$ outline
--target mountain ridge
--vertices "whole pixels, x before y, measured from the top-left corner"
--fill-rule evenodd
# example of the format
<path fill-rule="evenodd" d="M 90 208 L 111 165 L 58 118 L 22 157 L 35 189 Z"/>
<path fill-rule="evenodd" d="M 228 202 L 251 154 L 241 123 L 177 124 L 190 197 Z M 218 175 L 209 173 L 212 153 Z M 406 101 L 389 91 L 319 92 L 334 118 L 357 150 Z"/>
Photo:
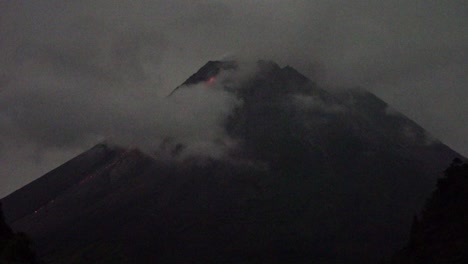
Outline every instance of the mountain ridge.
<path fill-rule="evenodd" d="M 458 154 L 438 141 L 426 143 L 425 130 L 403 115 L 388 114 L 386 103 L 370 93 L 352 91 L 340 97 L 321 88 L 291 67 L 279 67 L 275 62 L 259 61 L 257 70 L 247 78 L 231 81 L 229 74 L 242 70 L 240 65 L 209 62 L 173 91 L 171 97 L 202 84 L 211 89 L 224 89 L 243 101 L 223 123 L 227 135 L 240 143 L 238 147 L 227 151 L 229 159 L 196 159 L 164 161 L 136 150 L 99 145 L 3 199 L 6 219 L 15 230 L 27 231 L 38 244 L 38 252 L 45 261 L 63 263 L 97 262 L 118 263 L 150 263 L 155 260 L 170 262 L 241 262 L 264 261 L 316 263 L 344 262 L 351 263 L 374 262 L 400 248 L 406 236 L 412 216 L 420 207 L 431 190 L 440 170 Z M 175 156 L 184 149 L 176 144 L 178 151 L 168 152 Z M 214 86 L 206 82 L 212 77 L 216 78 Z M 413 136 L 405 135 L 408 129 L 416 131 Z M 45 210 L 36 210 L 45 204 Z"/>

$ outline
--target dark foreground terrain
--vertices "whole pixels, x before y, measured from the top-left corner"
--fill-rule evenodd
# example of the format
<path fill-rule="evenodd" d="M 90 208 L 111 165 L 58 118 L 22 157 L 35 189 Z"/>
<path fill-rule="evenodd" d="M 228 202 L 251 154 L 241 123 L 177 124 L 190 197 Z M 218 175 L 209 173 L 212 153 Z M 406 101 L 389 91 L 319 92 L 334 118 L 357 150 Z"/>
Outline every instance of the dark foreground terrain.
<path fill-rule="evenodd" d="M 447 263 L 468 263 L 468 163 L 462 163 L 460 159 L 455 159 L 450 166 L 445 171 L 445 176 L 438 180 L 436 189 L 427 201 L 423 211 L 419 217 L 415 216 L 412 226 L 408 245 L 394 257 L 393 263 L 406 264 Z"/>
<path fill-rule="evenodd" d="M 35 253 L 32 251 L 31 246 L 32 243 L 30 239 L 26 234 L 22 233 L 17 233 L 13 232 L 11 228 L 5 223 L 1 203 L 0 204 L 0 264 L 37 264 L 41 263 L 37 259 Z"/>

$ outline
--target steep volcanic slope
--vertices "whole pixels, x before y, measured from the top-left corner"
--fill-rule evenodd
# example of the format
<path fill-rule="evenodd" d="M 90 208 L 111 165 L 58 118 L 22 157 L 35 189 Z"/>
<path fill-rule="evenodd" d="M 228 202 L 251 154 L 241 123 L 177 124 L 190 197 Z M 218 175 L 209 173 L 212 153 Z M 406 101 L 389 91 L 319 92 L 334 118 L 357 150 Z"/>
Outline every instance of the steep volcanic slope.
<path fill-rule="evenodd" d="M 240 81 L 229 76 L 242 68 L 235 62 L 209 62 L 170 95 L 175 96 L 194 85 L 215 82 L 220 85 L 206 85 L 210 89 L 227 89 L 243 102 L 224 123 L 227 134 L 241 144 L 230 151 L 228 160 L 190 160 L 174 162 L 159 161 L 138 151 L 99 145 L 2 200 L 7 220 L 15 230 L 28 231 L 36 242 L 42 258 L 52 263 L 153 263 L 158 260 L 164 262 L 236 262 L 372 263 L 394 252 L 405 240 L 413 214 L 418 211 L 431 189 L 438 174 L 457 154 L 441 143 L 429 139 L 423 129 L 407 118 L 394 112 L 382 101 L 368 92 L 355 90 L 338 93 L 330 93 L 320 88 L 290 66 L 282 68 L 271 62 L 260 61 L 255 72 Z"/>
<path fill-rule="evenodd" d="M 118 148 L 110 149 L 106 146 L 100 144 L 64 164 L 35 181 L 27 185 L 3 199 L 4 203 L 4 210 L 8 212 L 6 216 L 6 221 L 12 223 L 21 218 L 38 210 L 43 206 L 53 201 L 54 198 L 66 192 L 71 187 L 82 181 L 98 168 L 112 161 L 117 156 L 125 151 Z"/>

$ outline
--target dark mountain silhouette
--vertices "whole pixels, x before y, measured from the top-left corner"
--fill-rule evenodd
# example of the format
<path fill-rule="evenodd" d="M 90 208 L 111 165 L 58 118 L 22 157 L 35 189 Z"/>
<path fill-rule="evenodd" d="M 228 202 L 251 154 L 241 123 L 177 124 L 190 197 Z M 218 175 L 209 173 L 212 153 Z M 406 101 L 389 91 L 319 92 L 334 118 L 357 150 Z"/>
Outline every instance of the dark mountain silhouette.
<path fill-rule="evenodd" d="M 452 163 L 449 168 L 445 170 L 445 176 L 438 180 L 436 189 L 426 203 L 423 211 L 420 217 L 415 216 L 413 222 L 408 245 L 395 256 L 392 263 L 401 264 L 462 263 L 468 263 L 468 163 L 464 163 L 459 159 L 455 159 Z"/>
<path fill-rule="evenodd" d="M 6 224 L 4 218 L 1 203 L 0 204 L 0 264 L 38 264 L 40 263 L 37 259 L 34 252 L 31 249 L 31 242 L 29 238 L 26 234 L 22 233 L 14 233 L 10 227 Z"/>
<path fill-rule="evenodd" d="M 36 242 L 41 258 L 50 263 L 182 263 L 249 263 L 253 262 L 280 263 L 372 263 L 394 253 L 406 239 L 413 214 L 420 208 L 431 191 L 439 172 L 458 154 L 438 141 L 430 139 L 422 128 L 406 117 L 390 110 L 387 104 L 371 93 L 361 90 L 352 90 L 332 93 L 324 90 L 291 67 L 282 68 L 273 62 L 259 61 L 256 73 L 240 80 L 231 79 L 243 66 L 235 62 L 209 62 L 170 95 L 175 96 L 196 84 L 207 85 L 215 78 L 227 90 L 242 102 L 223 124 L 229 136 L 241 143 L 230 151 L 227 159 L 219 160 L 212 159 L 176 161 L 159 160 L 136 149 L 128 149 L 102 144 L 98 145 L 3 199 L 6 220 L 14 229 L 28 232 Z M 175 143 L 173 155 L 178 156 L 185 146 Z"/>

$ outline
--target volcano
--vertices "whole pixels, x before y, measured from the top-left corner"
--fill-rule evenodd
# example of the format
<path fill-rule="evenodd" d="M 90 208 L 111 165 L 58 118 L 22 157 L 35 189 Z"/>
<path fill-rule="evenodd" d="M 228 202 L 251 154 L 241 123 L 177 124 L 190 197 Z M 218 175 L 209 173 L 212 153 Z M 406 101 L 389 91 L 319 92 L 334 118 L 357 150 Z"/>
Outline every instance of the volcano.
<path fill-rule="evenodd" d="M 175 143 L 171 152 L 174 160 L 162 159 L 142 151 L 106 144 L 99 144 L 6 197 L 1 200 L 6 221 L 14 230 L 28 233 L 35 243 L 38 255 L 47 263 L 348 263 L 374 263 L 393 253 L 406 242 L 414 213 L 418 212 L 434 186 L 437 178 L 454 157 L 463 157 L 439 141 L 430 137 L 426 131 L 410 119 L 397 112 L 372 93 L 358 89 L 331 92 L 323 89 L 290 66 L 282 67 L 271 61 L 256 62 L 255 72 L 239 80 L 234 78 L 244 65 L 233 61 L 213 61 L 208 63 L 173 91 L 169 97 L 176 96 L 198 85 L 205 85 L 207 89 L 223 89 L 242 101 L 222 124 L 227 134 L 239 144 L 228 151 L 227 158 L 218 159 L 176 158 L 185 146 Z"/>

